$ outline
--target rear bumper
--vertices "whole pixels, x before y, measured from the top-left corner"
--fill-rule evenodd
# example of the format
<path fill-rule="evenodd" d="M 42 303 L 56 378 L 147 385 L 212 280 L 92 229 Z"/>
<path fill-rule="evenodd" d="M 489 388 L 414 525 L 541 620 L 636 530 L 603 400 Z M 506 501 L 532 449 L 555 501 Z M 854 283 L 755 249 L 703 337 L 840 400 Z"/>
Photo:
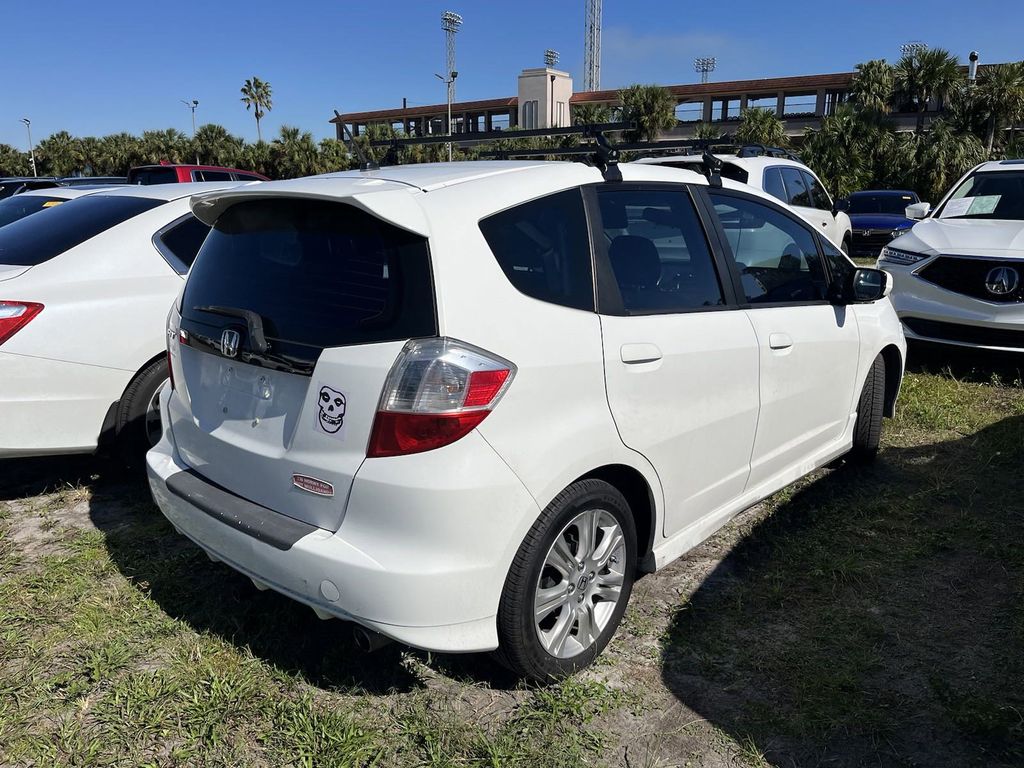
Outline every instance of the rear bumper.
<path fill-rule="evenodd" d="M 118 400 L 133 375 L 128 371 L 54 360 L 0 351 L 0 457 L 6 457 L 89 452 L 97 448 L 97 441 L 111 404 Z"/>
<path fill-rule="evenodd" d="M 343 524 L 336 533 L 317 528 L 293 529 L 273 540 L 253 535 L 252 526 L 268 528 L 291 519 L 255 504 L 241 510 L 209 493 L 200 505 L 182 495 L 181 476 L 190 472 L 173 445 L 173 435 L 166 430 L 159 444 L 147 456 L 148 477 L 155 501 L 173 526 L 217 559 L 251 578 L 260 587 L 268 587 L 313 608 L 322 617 L 334 616 L 358 623 L 411 646 L 442 652 L 487 651 L 497 647 L 496 610 L 508 568 L 525 532 L 540 511 L 519 480 L 476 432 L 444 449 L 414 456 L 367 461 L 356 475 Z M 162 395 L 163 408 L 169 393 Z"/>

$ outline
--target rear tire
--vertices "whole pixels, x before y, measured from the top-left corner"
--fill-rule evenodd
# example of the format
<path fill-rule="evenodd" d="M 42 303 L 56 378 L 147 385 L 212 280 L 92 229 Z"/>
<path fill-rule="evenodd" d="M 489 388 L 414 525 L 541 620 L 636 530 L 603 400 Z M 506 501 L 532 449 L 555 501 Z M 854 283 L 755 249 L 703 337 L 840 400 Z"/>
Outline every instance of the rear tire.
<path fill-rule="evenodd" d="M 115 436 L 118 454 L 127 465 L 132 466 L 142 464 L 145 454 L 160 438 L 159 392 L 169 377 L 166 358 L 161 357 L 141 370 L 128 386 L 119 404 L 117 418 Z"/>
<path fill-rule="evenodd" d="M 855 425 L 851 455 L 855 460 L 866 463 L 872 461 L 878 453 L 881 433 L 885 393 L 886 367 L 884 357 L 880 354 L 873 362 L 864 385 L 858 405 L 857 418 Z"/>
<path fill-rule="evenodd" d="M 540 682 L 558 680 L 590 664 L 600 654 L 616 630 L 629 600 L 636 567 L 636 530 L 629 506 L 622 494 L 608 482 L 592 479 L 575 482 L 553 500 L 528 532 L 515 557 L 505 583 L 498 611 L 499 660 L 521 677 Z"/>

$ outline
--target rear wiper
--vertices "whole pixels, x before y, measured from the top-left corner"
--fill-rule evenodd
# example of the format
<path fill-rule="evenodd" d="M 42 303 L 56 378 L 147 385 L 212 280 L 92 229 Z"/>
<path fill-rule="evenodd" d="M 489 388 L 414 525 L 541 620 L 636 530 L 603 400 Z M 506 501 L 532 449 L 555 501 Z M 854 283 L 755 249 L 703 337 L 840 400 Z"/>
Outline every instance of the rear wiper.
<path fill-rule="evenodd" d="M 264 334 L 262 317 L 254 311 L 239 308 L 211 305 L 207 306 L 193 306 L 194 310 L 212 313 L 230 317 L 236 317 L 246 321 L 250 344 L 254 353 L 264 354 L 269 350 L 270 346 Z"/>

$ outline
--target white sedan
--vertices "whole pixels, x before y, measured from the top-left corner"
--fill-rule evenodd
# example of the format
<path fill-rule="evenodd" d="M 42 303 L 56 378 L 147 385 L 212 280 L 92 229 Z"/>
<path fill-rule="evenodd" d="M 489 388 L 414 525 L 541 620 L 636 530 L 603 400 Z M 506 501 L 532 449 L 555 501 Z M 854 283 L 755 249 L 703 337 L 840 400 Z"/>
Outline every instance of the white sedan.
<path fill-rule="evenodd" d="M 964 176 L 930 216 L 927 202 L 907 207 L 908 218 L 928 217 L 883 249 L 877 265 L 894 276 L 892 300 L 908 338 L 953 345 L 1004 351 L 1024 352 L 1024 160 L 984 162 Z"/>
<path fill-rule="evenodd" d="M 79 197 L 0 228 L 0 457 L 91 452 L 105 439 L 118 439 L 121 446 L 140 455 L 160 428 L 153 400 L 167 377 L 164 319 L 208 230 L 189 210 L 190 195 L 242 184 L 227 182 L 118 188 Z"/>

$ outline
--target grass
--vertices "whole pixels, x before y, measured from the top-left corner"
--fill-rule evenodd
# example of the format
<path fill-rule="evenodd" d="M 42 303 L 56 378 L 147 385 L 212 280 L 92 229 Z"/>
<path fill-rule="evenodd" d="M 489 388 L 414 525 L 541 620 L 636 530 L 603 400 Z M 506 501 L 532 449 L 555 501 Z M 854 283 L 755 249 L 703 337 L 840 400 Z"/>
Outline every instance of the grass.
<path fill-rule="evenodd" d="M 887 423 L 882 455 L 874 467 L 820 471 L 741 516 L 685 560 L 640 581 L 620 635 L 592 671 L 546 689 L 520 686 L 485 658 L 436 657 L 391 645 L 370 656 L 359 653 L 340 622 L 321 622 L 308 611 L 205 559 L 155 512 L 144 486 L 90 460 L 66 459 L 21 463 L 0 477 L 0 765 L 476 766 L 863 765 L 1018 765 L 1024 762 L 1024 531 L 1024 393 L 1018 372 L 986 367 L 948 370 L 921 366 L 905 380 L 898 418 Z"/>

